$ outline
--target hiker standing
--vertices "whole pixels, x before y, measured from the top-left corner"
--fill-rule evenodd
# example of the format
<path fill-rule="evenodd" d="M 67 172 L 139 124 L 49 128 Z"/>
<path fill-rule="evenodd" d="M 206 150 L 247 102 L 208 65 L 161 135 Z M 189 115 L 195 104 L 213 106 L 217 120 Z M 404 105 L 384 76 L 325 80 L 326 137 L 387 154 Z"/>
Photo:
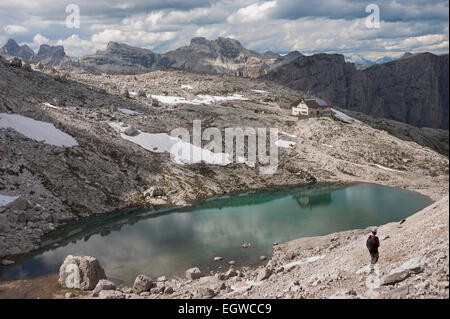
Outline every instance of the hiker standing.
<path fill-rule="evenodd" d="M 371 256 L 371 264 L 370 266 L 373 271 L 375 265 L 378 261 L 379 257 L 378 247 L 380 246 L 379 239 L 376 235 L 377 234 L 377 230 L 375 227 L 367 240 L 366 245 L 368 249 Z"/>

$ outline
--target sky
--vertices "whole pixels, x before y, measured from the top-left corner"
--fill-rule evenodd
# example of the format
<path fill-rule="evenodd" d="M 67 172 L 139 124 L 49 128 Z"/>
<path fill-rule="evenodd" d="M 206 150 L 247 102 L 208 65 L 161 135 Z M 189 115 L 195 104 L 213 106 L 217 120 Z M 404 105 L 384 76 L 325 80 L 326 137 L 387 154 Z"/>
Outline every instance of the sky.
<path fill-rule="evenodd" d="M 321 52 L 360 56 L 372 60 L 386 56 L 399 57 L 405 52 L 416 52 L 449 53 L 449 2 L 441 0 L 384 0 L 380 1 L 344 0 L 272 0 L 268 1 L 254 0 L 116 0 L 16 0 L 11 1 L 0 1 L 0 47 L 11 37 L 21 44 L 27 44 L 36 51 L 41 44 L 63 45 L 68 55 L 75 57 L 94 53 L 100 49 L 104 49 L 109 41 L 121 42 L 162 53 L 189 44 L 192 37 L 203 37 L 213 40 L 220 36 L 233 38 L 240 41 L 245 47 L 260 52 L 270 51 L 285 53 L 296 50 L 308 55 Z M 79 10 L 79 27 L 72 22 L 76 12 L 70 4 L 74 4 Z"/>

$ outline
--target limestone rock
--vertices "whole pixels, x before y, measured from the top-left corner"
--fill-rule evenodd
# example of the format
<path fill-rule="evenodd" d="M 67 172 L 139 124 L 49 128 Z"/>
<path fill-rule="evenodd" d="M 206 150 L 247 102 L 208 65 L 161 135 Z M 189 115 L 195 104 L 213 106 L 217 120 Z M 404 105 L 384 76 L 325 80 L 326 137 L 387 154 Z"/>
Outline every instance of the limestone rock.
<path fill-rule="evenodd" d="M 165 196 L 165 194 L 164 190 L 156 186 L 152 186 L 144 192 L 144 196 L 149 197 L 154 197 Z"/>
<path fill-rule="evenodd" d="M 76 256 L 68 255 L 60 268 L 59 277 L 59 282 L 63 288 L 73 288 L 83 290 L 91 290 L 95 288 L 98 282 L 102 279 L 106 279 L 105 271 L 104 270 L 96 258 L 88 256 Z"/>
<path fill-rule="evenodd" d="M 28 201 L 27 200 L 22 198 L 18 198 L 7 206 L 7 208 L 11 210 L 26 211 L 29 207 L 30 206 Z"/>
<path fill-rule="evenodd" d="M 99 297 L 101 299 L 125 299 L 125 295 L 119 291 L 109 290 L 102 290 L 101 292 L 100 290 Z"/>
<path fill-rule="evenodd" d="M 240 246 L 245 249 L 251 247 L 251 243 L 246 242 L 247 243 L 244 243 Z"/>
<path fill-rule="evenodd" d="M 272 270 L 270 268 L 266 267 L 259 271 L 257 278 L 257 281 L 262 281 L 267 279 L 271 276 L 272 272 Z"/>
<path fill-rule="evenodd" d="M 189 280 L 194 280 L 199 279 L 202 275 L 202 274 L 199 268 L 195 267 L 193 268 L 191 268 L 186 271 L 186 278 Z"/>
<path fill-rule="evenodd" d="M 125 135 L 130 136 L 135 136 L 139 135 L 139 131 L 133 127 L 131 126 L 127 128 L 124 132 Z"/>
<path fill-rule="evenodd" d="M 126 89 L 125 89 L 121 91 L 120 95 L 125 98 L 130 98 L 130 95 L 128 90 Z"/>
<path fill-rule="evenodd" d="M 16 57 L 14 57 L 11 61 L 9 65 L 12 67 L 19 68 L 23 67 L 22 66 L 22 60 Z"/>
<path fill-rule="evenodd" d="M 116 290 L 116 285 L 112 282 L 108 280 L 102 279 L 97 284 L 93 292 L 93 295 L 96 296 L 103 290 Z"/>
<path fill-rule="evenodd" d="M 147 276 L 143 275 L 140 275 L 136 277 L 133 287 L 134 292 L 139 294 L 140 293 L 150 290 L 153 284 L 153 283 L 152 279 Z"/>
<path fill-rule="evenodd" d="M 30 64 L 27 63 L 23 65 L 23 69 L 27 72 L 32 72 L 32 68 Z"/>
<path fill-rule="evenodd" d="M 416 274 L 422 272 L 425 265 L 425 259 L 417 257 L 410 260 L 406 262 L 401 266 L 397 268 L 392 270 L 389 274 L 382 277 L 380 281 L 380 285 L 392 285 L 402 281 L 408 278 L 413 274 Z"/>

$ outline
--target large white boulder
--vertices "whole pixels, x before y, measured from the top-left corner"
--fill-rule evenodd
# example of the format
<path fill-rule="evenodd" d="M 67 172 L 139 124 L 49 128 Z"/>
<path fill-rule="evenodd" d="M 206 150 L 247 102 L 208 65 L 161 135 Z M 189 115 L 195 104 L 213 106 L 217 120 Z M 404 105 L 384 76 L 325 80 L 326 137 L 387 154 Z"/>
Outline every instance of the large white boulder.
<path fill-rule="evenodd" d="M 105 272 L 97 259 L 89 256 L 76 256 L 68 255 L 60 268 L 59 281 L 62 287 L 84 290 L 93 290 L 99 281 L 106 278 Z"/>

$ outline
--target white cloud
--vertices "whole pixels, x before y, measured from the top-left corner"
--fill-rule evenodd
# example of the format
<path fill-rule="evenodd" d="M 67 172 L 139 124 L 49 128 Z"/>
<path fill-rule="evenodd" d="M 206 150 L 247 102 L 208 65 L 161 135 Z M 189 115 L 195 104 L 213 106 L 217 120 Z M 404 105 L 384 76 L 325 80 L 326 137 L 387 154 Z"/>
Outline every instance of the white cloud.
<path fill-rule="evenodd" d="M 268 18 L 268 14 L 269 10 L 275 7 L 277 3 L 276 1 L 270 1 L 266 2 L 260 3 L 255 3 L 248 6 L 240 9 L 235 13 L 229 16 L 227 22 L 235 24 L 240 23 L 244 23 L 261 21 Z"/>
<path fill-rule="evenodd" d="M 365 3 L 359 0 L 328 0 L 324 1 L 302 0 L 209 0 L 151 0 L 123 0 L 119 1 L 103 0 L 99 2 L 84 0 L 78 0 L 81 11 L 81 29 L 69 30 L 64 27 L 65 1 L 44 0 L 40 1 L 19 0 L 12 2 L 0 1 L 0 40 L 4 42 L 10 32 L 20 31 L 20 26 L 28 30 L 18 34 L 16 39 L 30 42 L 33 50 L 43 43 L 64 45 L 68 55 L 75 56 L 94 53 L 98 49 L 103 49 L 110 40 L 148 48 L 158 52 L 164 52 L 188 44 L 193 36 L 202 36 L 212 40 L 220 36 L 235 38 L 248 48 L 261 52 L 268 50 L 283 53 L 293 50 L 308 54 L 322 52 L 363 55 L 392 56 L 407 51 L 427 50 L 436 53 L 448 52 L 448 13 L 446 1 L 434 0 L 386 0 L 381 7 L 382 28 L 369 30 L 365 26 Z M 17 21 L 27 21 L 19 26 Z"/>
<path fill-rule="evenodd" d="M 32 42 L 26 42 L 23 44 L 27 44 L 32 49 L 35 51 L 37 51 L 42 44 L 52 44 L 52 42 L 47 38 L 39 33 L 37 34 L 35 34 L 35 35 Z"/>
<path fill-rule="evenodd" d="M 4 27 L 4 31 L 8 34 L 10 35 L 21 34 L 28 32 L 28 30 L 26 27 L 19 25 L 8 25 Z"/>

